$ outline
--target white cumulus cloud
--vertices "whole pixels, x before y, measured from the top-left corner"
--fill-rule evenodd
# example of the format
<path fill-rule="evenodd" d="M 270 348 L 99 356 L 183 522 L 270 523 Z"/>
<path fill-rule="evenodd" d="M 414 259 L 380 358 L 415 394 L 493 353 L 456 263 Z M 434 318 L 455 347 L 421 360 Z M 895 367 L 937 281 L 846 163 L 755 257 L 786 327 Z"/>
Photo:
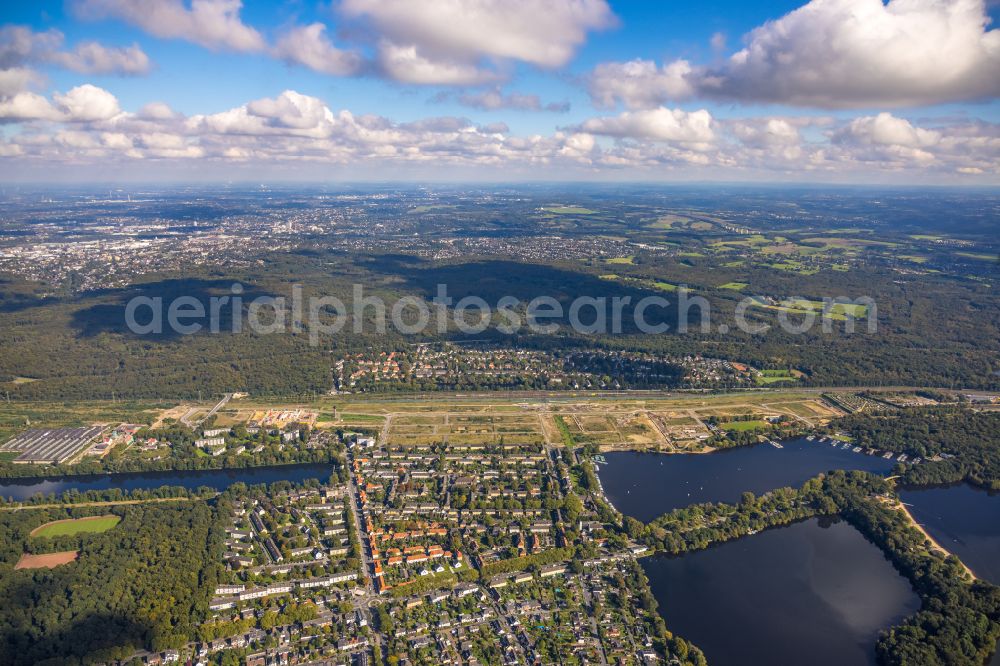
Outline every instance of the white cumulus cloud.
<path fill-rule="evenodd" d="M 514 92 L 505 93 L 499 88 L 493 88 L 484 91 L 458 94 L 456 98 L 459 104 L 473 108 L 491 111 L 505 109 L 524 111 L 543 111 L 563 113 L 568 111 L 570 107 L 569 102 L 557 102 L 543 103 L 539 95 Z M 449 94 L 436 96 L 439 102 L 449 98 Z"/>
<path fill-rule="evenodd" d="M 1000 90 L 1000 31 L 985 29 L 989 21 L 983 0 L 890 0 L 886 5 L 880 0 L 814 0 L 803 7 L 750 33 L 747 47 L 731 56 L 726 65 L 703 74 L 701 88 L 728 97 L 826 107 L 907 106 L 995 96 Z"/>
<path fill-rule="evenodd" d="M 678 60 L 659 68 L 653 61 L 637 59 L 621 63 L 613 62 L 599 64 L 588 77 L 588 87 L 591 97 L 598 106 L 611 107 L 620 101 L 630 108 L 653 108 L 663 104 L 670 100 L 683 99 L 693 96 L 694 88 L 688 78 L 692 72 L 691 64 L 684 60 Z"/>
<path fill-rule="evenodd" d="M 180 39 L 192 42 L 211 49 L 222 49 L 243 52 L 262 51 L 265 47 L 265 41 L 258 31 L 243 22 L 240 15 L 242 0 L 191 0 L 189 8 L 183 0 L 71 0 L 71 5 L 77 14 L 86 19 L 116 18 L 136 26 L 156 37 Z"/>
<path fill-rule="evenodd" d="M 0 100 L 0 120 L 26 121 L 43 120 L 70 122 L 88 122 L 112 119 L 121 113 L 117 98 L 108 91 L 90 84 L 85 84 L 73 88 L 63 94 L 55 92 L 51 101 L 40 95 L 30 92 L 19 92 L 8 98 Z"/>
<path fill-rule="evenodd" d="M 824 108 L 901 107 L 993 98 L 1000 94 L 1000 30 L 990 29 L 985 0 L 813 0 L 800 8 L 754 29 L 745 38 L 746 46 L 717 66 L 695 66 L 681 59 L 658 68 L 653 62 L 606 63 L 597 67 L 590 76 L 590 92 L 596 104 L 607 106 L 618 101 L 635 108 L 652 107 L 668 101 L 697 96 L 756 103 L 775 103 Z"/>
<path fill-rule="evenodd" d="M 566 64 L 585 39 L 588 31 L 610 27 L 614 18 L 610 8 L 604 0 L 440 0 L 428 3 L 415 3 L 408 0 L 344 0 L 340 10 L 348 16 L 367 16 L 385 36 L 399 44 L 416 44 L 431 53 L 468 57 L 486 56 L 519 60 L 547 67 L 556 67 Z"/>
<path fill-rule="evenodd" d="M 118 101 L 114 95 L 103 89 L 87 83 L 73 88 L 66 93 L 53 95 L 53 100 L 58 108 L 64 113 L 67 119 L 77 121 L 90 121 L 110 119 L 121 112 Z"/>
<path fill-rule="evenodd" d="M 24 91 L 0 102 L 0 118 L 20 122 L 0 140 L 0 174 L 13 178 L 29 169 L 116 167 L 128 171 L 131 161 L 155 157 L 164 168 L 185 168 L 195 160 L 218 173 L 229 173 L 233 164 L 264 168 L 302 169 L 305 164 L 329 165 L 354 171 L 406 168 L 422 174 L 439 169 L 454 169 L 473 178 L 483 168 L 502 174 L 543 174 L 557 177 L 574 171 L 591 175 L 626 171 L 645 178 L 700 175 L 800 178 L 812 173 L 825 180 L 834 174 L 846 180 L 877 182 L 880 178 L 995 183 L 1000 175 L 1000 125 L 981 121 L 917 120 L 884 113 L 846 119 L 784 116 L 717 119 L 707 112 L 665 108 L 631 111 L 585 120 L 580 124 L 547 134 L 515 135 L 502 123 L 479 125 L 459 117 L 433 117 L 402 123 L 383 116 L 333 109 L 322 99 L 290 90 L 215 113 L 186 117 L 161 103 L 148 104 L 135 113 L 122 111 L 113 95 L 93 86 L 80 86 L 50 99 Z"/>
<path fill-rule="evenodd" d="M 896 117 L 888 113 L 884 112 L 875 116 L 857 118 L 851 121 L 834 135 L 836 139 L 848 139 L 852 141 L 861 141 L 870 145 L 899 146 L 911 148 L 917 148 L 930 146 L 940 141 L 941 136 L 939 132 L 916 127 L 906 119 Z"/>
<path fill-rule="evenodd" d="M 315 71 L 338 76 L 352 75 L 358 73 L 363 63 L 362 57 L 354 52 L 340 49 L 333 45 L 325 34 L 326 26 L 319 22 L 304 26 L 295 26 L 281 35 L 273 50 L 275 56 L 290 63 L 303 65 Z"/>
<path fill-rule="evenodd" d="M 478 85 L 498 81 L 501 77 L 499 73 L 470 63 L 433 59 L 423 56 L 414 45 L 402 46 L 389 42 L 383 42 L 379 48 L 379 64 L 384 75 L 403 83 L 422 85 Z"/>
<path fill-rule="evenodd" d="M 566 64 L 585 41 L 588 31 L 604 29 L 614 24 L 615 17 L 605 0 L 441 0 L 423 3 L 406 0 L 344 0 L 339 7 L 345 17 L 368 20 L 380 36 L 379 55 L 385 74 L 406 83 L 465 85 L 495 80 L 499 74 L 483 66 L 483 62 L 520 61 L 548 68 L 560 67 Z"/>
<path fill-rule="evenodd" d="M 0 99 L 4 99 L 14 95 L 27 89 L 29 85 L 38 80 L 38 76 L 32 69 L 21 67 L 13 67 L 8 69 L 0 69 Z"/>
<path fill-rule="evenodd" d="M 52 64 L 81 73 L 90 74 L 106 74 L 139 75 L 148 73 L 151 67 L 150 59 L 137 44 L 126 47 L 109 47 L 95 41 L 80 42 L 71 50 L 62 50 L 65 38 L 62 32 L 52 29 L 38 33 L 25 26 L 7 25 L 0 28 L 0 69 L 7 70 L 31 64 Z"/>
<path fill-rule="evenodd" d="M 139 75 L 148 73 L 151 67 L 149 58 L 138 45 L 120 48 L 108 47 L 93 41 L 79 43 L 72 51 L 51 54 L 50 61 L 68 69 L 85 74 L 101 74 L 114 73 L 126 75 Z"/>
<path fill-rule="evenodd" d="M 32 92 L 23 91 L 0 99 L 0 121 L 47 120 L 55 120 L 60 118 L 60 114 L 45 97 Z"/>
<path fill-rule="evenodd" d="M 641 139 L 659 141 L 689 143 L 708 143 L 715 139 L 712 116 L 706 109 L 690 112 L 679 109 L 662 108 L 624 112 L 617 116 L 594 118 L 585 121 L 579 126 L 582 130 L 590 133 L 622 138 Z"/>

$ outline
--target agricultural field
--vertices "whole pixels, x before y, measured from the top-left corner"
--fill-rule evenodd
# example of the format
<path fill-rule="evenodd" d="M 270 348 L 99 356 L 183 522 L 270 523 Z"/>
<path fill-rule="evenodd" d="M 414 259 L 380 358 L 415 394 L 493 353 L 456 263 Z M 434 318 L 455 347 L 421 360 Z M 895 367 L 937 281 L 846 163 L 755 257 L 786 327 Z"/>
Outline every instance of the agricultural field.
<path fill-rule="evenodd" d="M 804 299 L 792 299 L 780 301 L 776 303 L 767 302 L 754 298 L 752 304 L 756 307 L 796 314 L 808 314 L 821 315 L 834 320 L 845 321 L 849 318 L 864 318 L 868 313 L 868 306 L 863 304 L 847 303 L 833 303 L 828 312 L 824 313 L 824 303 L 820 301 Z"/>
<path fill-rule="evenodd" d="M 644 279 L 625 276 L 621 276 L 616 274 L 603 274 L 598 277 L 603 280 L 609 280 L 631 285 L 655 290 L 672 292 L 677 290 L 677 285 L 660 280 Z M 615 260 L 608 260 L 609 263 L 614 263 Z"/>
<path fill-rule="evenodd" d="M 670 229 L 682 229 L 687 227 L 694 220 L 685 216 L 674 214 L 668 214 L 660 216 L 654 223 L 646 225 L 648 229 L 657 229 L 661 230 Z"/>
<path fill-rule="evenodd" d="M 543 210 L 547 212 L 563 215 L 589 215 L 596 214 L 597 211 L 582 207 L 576 206 L 553 206 L 549 207 L 544 207 Z"/>

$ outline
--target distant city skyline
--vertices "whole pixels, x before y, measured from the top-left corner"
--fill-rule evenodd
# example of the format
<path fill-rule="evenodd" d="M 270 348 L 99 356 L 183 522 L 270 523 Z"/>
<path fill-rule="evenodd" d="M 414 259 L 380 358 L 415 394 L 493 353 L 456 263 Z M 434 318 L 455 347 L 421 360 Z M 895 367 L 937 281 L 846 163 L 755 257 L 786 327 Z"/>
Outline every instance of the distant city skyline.
<path fill-rule="evenodd" d="M 661 3 L 582 0 L 442 0 L 424 3 L 401 0 L 338 0 L 322 3 L 221 0 L 51 0 L 7 6 L 0 12 L 0 176 L 5 182 L 446 181 L 748 181 L 881 184 L 1000 185 L 1000 30 L 994 28 L 1000 3 L 981 0 L 843 0 Z"/>

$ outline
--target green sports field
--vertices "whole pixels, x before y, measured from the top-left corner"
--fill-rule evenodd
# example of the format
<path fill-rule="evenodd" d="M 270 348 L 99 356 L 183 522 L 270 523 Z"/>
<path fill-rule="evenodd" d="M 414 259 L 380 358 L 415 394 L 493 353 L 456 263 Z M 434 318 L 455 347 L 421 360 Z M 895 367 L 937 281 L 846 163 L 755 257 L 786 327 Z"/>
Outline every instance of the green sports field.
<path fill-rule="evenodd" d="M 111 515 L 100 516 L 56 521 L 44 524 L 31 532 L 30 536 L 37 537 L 52 537 L 78 534 L 83 533 L 99 533 L 109 530 L 117 525 L 121 520 L 119 516 Z"/>

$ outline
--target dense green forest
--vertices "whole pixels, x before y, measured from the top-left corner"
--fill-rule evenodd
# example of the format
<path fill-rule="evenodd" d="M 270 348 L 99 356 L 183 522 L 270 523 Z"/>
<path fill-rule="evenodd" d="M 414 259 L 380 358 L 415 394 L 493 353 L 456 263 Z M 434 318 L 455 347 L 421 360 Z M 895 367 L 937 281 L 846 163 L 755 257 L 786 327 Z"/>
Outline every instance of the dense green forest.
<path fill-rule="evenodd" d="M 926 459 L 919 465 L 902 466 L 903 482 L 912 485 L 940 484 L 964 481 L 995 490 L 1000 489 L 1000 412 L 979 411 L 957 407 L 905 409 L 887 414 L 854 414 L 834 422 L 830 427 L 848 432 L 860 446 L 905 453 Z"/>
<path fill-rule="evenodd" d="M 125 506 L 114 510 L 123 520 L 110 531 L 73 538 L 65 537 L 32 547 L 79 548 L 79 559 L 72 566 L 16 571 L 12 567 L 29 541 L 28 532 L 48 520 L 88 514 L 85 509 L 3 512 L 0 516 L 0 612 L 0 664 L 62 664 L 123 658 L 140 648 L 159 650 L 182 645 L 195 635 L 194 621 L 206 616 L 208 602 L 216 580 L 225 522 L 221 507 L 201 501 Z"/>
<path fill-rule="evenodd" d="M 899 385 L 990 388 L 1000 386 L 992 342 L 1000 337 L 1000 311 L 996 294 L 983 284 L 929 274 L 905 279 L 879 266 L 861 266 L 849 272 L 829 269 L 803 274 L 751 266 L 728 267 L 712 257 L 638 255 L 633 264 L 614 266 L 625 282 L 600 279 L 608 267 L 595 261 L 530 263 L 491 259 L 436 261 L 400 255 L 353 256 L 319 249 L 271 255 L 255 269 L 233 274 L 147 276 L 133 286 L 69 296 L 45 296 L 41 286 L 9 279 L 0 282 L 0 385 L 10 399 L 143 397 L 174 398 L 247 390 L 257 395 L 307 395 L 331 388 L 330 353 L 377 348 L 392 349 L 411 342 L 470 338 L 456 330 L 407 337 L 389 330 L 381 335 L 370 322 L 375 310 L 369 307 L 356 321 L 367 323 L 360 335 L 353 331 L 352 284 L 362 284 L 365 296 L 382 296 L 390 306 L 405 295 L 431 300 L 442 283 L 453 299 L 477 295 L 493 306 L 505 295 L 525 302 L 548 294 L 567 307 L 577 296 L 630 297 L 620 333 L 605 335 L 575 333 L 564 325 L 554 335 L 504 334 L 494 325 L 476 336 L 511 346 L 542 349 L 597 348 L 642 351 L 674 355 L 699 354 L 748 363 L 762 369 L 797 369 L 806 374 L 801 382 L 814 385 Z M 126 329 L 124 307 L 133 296 L 172 297 L 188 294 L 207 304 L 210 297 L 227 294 L 234 281 L 246 285 L 244 308 L 255 295 L 290 295 L 293 284 L 302 284 L 304 297 L 333 294 L 346 303 L 345 326 L 334 336 L 320 335 L 317 347 L 309 344 L 309 330 L 268 335 L 230 331 L 231 312 L 223 308 L 220 334 L 137 336 Z M 736 330 L 733 310 L 746 294 L 719 286 L 731 282 L 750 284 L 749 293 L 780 297 L 871 297 L 877 304 L 878 333 L 867 333 L 861 320 L 853 333 L 846 333 L 844 321 L 833 321 L 832 331 L 824 332 L 819 324 L 800 336 L 780 329 L 776 311 L 749 307 L 747 321 L 772 327 L 758 336 Z M 712 330 L 699 331 L 702 309 L 693 306 L 683 316 L 693 325 L 687 334 L 675 332 L 680 315 L 674 294 L 643 286 L 650 280 L 685 285 L 709 304 Z M 647 310 L 648 322 L 672 325 L 666 334 L 642 334 L 635 328 L 632 307 L 645 296 L 669 297 L 671 306 Z"/>

